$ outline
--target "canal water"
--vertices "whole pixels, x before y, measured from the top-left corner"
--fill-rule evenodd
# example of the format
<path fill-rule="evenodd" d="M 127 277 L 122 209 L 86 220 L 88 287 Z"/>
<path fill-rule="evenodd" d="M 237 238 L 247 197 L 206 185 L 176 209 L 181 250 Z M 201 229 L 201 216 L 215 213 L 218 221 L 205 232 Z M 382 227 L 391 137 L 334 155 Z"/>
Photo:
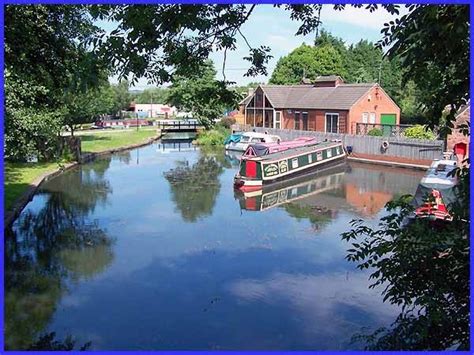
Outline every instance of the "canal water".
<path fill-rule="evenodd" d="M 5 236 L 5 341 L 8 349 L 26 349 L 42 335 L 54 333 L 54 340 L 63 341 L 71 335 L 78 347 L 90 341 L 90 349 L 130 350 L 273 349 L 327 350 L 360 349 L 365 345 L 353 339 L 358 334 L 371 332 L 394 321 L 399 309 L 382 302 L 381 289 L 369 289 L 369 271 L 361 271 L 344 257 L 349 246 L 339 235 L 350 228 L 349 221 L 360 217 L 375 226 L 385 213 L 384 204 L 392 198 L 405 193 L 414 193 L 422 172 L 353 163 L 254 194 L 235 194 L 231 184 L 238 165 L 237 157 L 225 155 L 223 151 L 201 151 L 190 144 L 159 143 L 103 158 L 66 172 L 44 184 Z"/>

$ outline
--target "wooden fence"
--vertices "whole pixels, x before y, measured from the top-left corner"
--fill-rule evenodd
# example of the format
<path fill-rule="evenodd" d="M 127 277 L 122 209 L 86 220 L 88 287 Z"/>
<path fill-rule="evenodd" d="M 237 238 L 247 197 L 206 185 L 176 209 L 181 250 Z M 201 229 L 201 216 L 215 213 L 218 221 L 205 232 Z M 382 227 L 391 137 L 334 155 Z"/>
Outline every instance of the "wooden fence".
<path fill-rule="evenodd" d="M 387 156 L 391 156 L 414 160 L 430 160 L 443 158 L 443 141 L 439 140 L 423 140 L 394 137 L 364 136 L 358 135 L 327 133 L 323 132 L 277 129 L 258 127 L 251 127 L 257 132 L 272 134 L 280 136 L 282 140 L 291 140 L 301 136 L 312 137 L 322 141 L 326 140 L 341 140 L 346 147 L 351 146 L 354 153 Z M 382 146 L 384 142 L 388 142 L 388 147 L 384 150 Z"/>

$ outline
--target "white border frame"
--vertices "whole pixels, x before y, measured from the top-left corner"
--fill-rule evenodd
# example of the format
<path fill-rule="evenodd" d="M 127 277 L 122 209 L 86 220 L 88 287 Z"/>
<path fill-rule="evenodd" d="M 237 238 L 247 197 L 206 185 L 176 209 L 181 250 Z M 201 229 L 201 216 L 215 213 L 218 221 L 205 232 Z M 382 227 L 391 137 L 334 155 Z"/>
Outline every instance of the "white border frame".
<path fill-rule="evenodd" d="M 337 131 L 336 133 L 339 134 L 340 129 L 340 117 L 339 113 L 331 112 L 325 112 L 325 126 L 324 133 L 333 133 L 335 132 L 327 132 L 327 115 L 337 115 Z"/>

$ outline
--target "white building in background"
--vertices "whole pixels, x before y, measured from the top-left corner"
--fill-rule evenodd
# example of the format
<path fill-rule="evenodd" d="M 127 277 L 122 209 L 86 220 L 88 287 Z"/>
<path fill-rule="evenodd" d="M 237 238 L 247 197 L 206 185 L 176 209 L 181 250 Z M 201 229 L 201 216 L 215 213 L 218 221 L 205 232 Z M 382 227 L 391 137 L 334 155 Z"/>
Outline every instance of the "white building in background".
<path fill-rule="evenodd" d="M 166 116 L 176 116 L 178 110 L 172 106 L 161 104 L 134 104 L 134 113 L 138 113 L 139 117 L 144 117 L 148 118 Z"/>
<path fill-rule="evenodd" d="M 139 116 L 137 117 L 144 118 L 166 118 L 164 119 L 175 117 L 191 117 L 193 116 L 189 113 L 177 111 L 179 110 L 176 107 L 163 104 L 138 104 L 132 103 L 130 108 L 134 110 L 132 111 Z"/>

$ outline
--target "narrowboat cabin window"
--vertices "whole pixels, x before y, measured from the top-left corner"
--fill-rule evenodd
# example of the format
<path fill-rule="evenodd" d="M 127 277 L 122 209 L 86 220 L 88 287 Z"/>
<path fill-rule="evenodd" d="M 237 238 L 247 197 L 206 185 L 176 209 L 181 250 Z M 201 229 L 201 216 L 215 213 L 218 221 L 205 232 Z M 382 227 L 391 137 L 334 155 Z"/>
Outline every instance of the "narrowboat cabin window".
<path fill-rule="evenodd" d="M 308 163 L 311 164 L 312 162 L 312 154 L 309 154 L 308 157 Z"/>
<path fill-rule="evenodd" d="M 319 151 L 316 153 L 317 159 L 317 161 L 319 161 L 323 159 L 322 153 L 323 152 Z"/>
<path fill-rule="evenodd" d="M 293 160 L 292 158 L 292 167 L 293 169 L 298 168 L 298 158 L 294 158 Z"/>
<path fill-rule="evenodd" d="M 325 118 L 326 116 L 326 132 L 331 133 L 338 133 L 339 129 L 339 114 L 333 113 L 326 113 Z"/>
<path fill-rule="evenodd" d="M 332 149 L 328 149 L 327 151 L 326 149 L 326 154 L 327 158 L 331 158 L 332 156 Z"/>

